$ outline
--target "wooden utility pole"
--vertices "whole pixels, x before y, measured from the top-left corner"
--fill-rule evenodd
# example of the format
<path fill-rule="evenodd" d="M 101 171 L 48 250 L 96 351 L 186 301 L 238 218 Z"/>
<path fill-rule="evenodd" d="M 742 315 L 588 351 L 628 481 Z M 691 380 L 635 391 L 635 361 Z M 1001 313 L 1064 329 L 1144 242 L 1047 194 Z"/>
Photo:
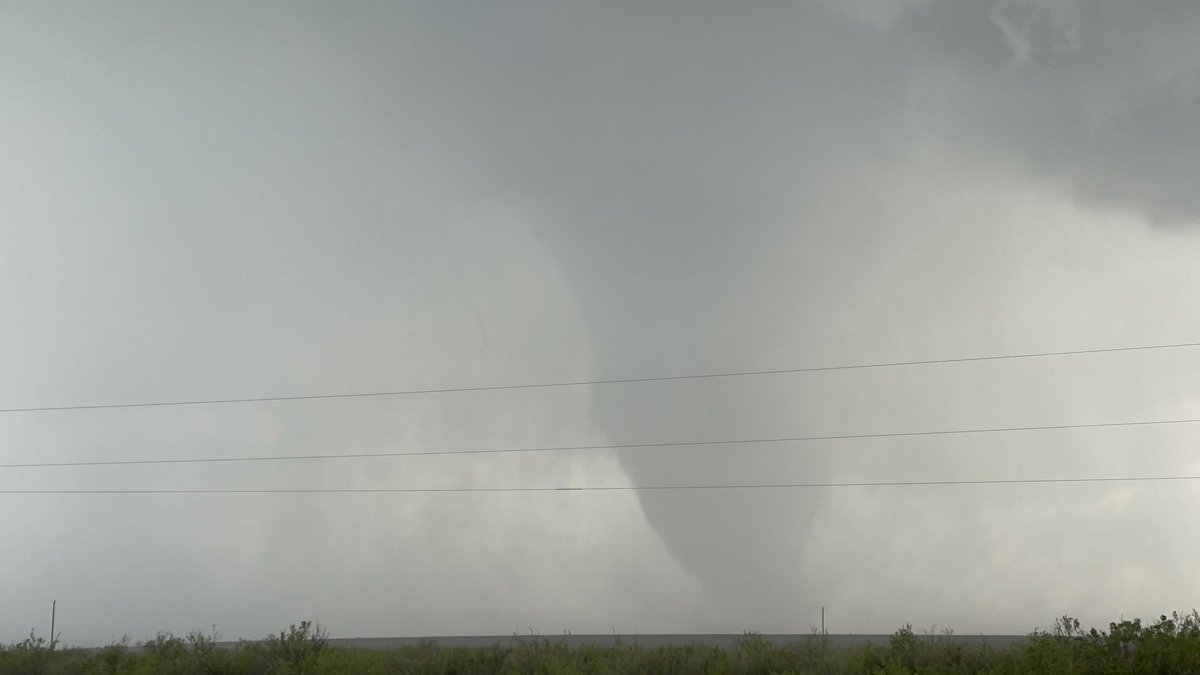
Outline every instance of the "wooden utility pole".
<path fill-rule="evenodd" d="M 55 631 L 56 609 L 56 600 L 52 600 L 52 616 L 50 636 L 50 650 L 53 650 L 55 647 Z"/>
<path fill-rule="evenodd" d="M 821 634 L 824 635 L 826 634 L 825 627 L 825 609 L 822 605 L 821 610 Z"/>

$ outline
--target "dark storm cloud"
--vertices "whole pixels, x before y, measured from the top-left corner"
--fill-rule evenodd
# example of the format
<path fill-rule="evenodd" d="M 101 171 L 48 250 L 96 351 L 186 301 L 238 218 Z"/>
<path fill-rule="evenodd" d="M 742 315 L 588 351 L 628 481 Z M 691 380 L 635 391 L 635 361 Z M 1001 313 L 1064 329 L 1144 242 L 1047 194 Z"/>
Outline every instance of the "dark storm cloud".
<path fill-rule="evenodd" d="M 922 98 L 916 105 L 933 121 L 922 130 L 961 147 L 964 160 L 1015 165 L 1015 171 L 1063 184 L 1082 205 L 1136 213 L 1159 225 L 1191 225 L 1200 220 L 1200 198 L 1192 186 L 1200 161 L 1196 148 L 1200 135 L 1200 50 L 1194 37 L 1200 29 L 1200 10 L 1194 3 L 1174 1 L 1144 2 L 1011 0 L 992 3 L 944 3 L 908 13 L 893 28 L 921 58 L 917 61 L 926 71 L 913 95 Z"/>

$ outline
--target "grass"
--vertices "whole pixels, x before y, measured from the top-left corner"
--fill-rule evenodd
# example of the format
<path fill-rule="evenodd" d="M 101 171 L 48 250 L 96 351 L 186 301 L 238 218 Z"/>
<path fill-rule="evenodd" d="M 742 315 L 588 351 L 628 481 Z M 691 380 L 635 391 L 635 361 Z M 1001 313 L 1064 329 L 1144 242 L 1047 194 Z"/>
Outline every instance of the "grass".
<path fill-rule="evenodd" d="M 1078 620 L 1066 616 L 1056 621 L 1053 630 L 1035 632 L 1021 643 L 1004 650 L 958 643 L 936 635 L 917 635 L 908 625 L 893 634 L 886 645 L 836 648 L 818 634 L 797 644 L 775 645 L 756 634 L 748 633 L 730 650 L 701 645 L 648 648 L 632 645 L 570 647 L 547 640 L 509 647 L 445 648 L 432 643 L 392 650 L 345 649 L 329 645 L 323 628 L 305 621 L 260 642 L 243 642 L 233 649 L 218 649 L 214 636 L 194 632 L 183 638 L 162 634 L 133 648 L 122 642 L 99 650 L 57 649 L 35 635 L 0 649 L 0 675 L 258 675 L 321 675 L 338 673 L 436 675 L 596 674 L 601 675 L 666 673 L 681 675 L 958 675 L 977 674 L 1012 675 L 1200 675 L 1200 615 L 1194 612 L 1161 617 L 1147 626 L 1136 620 L 1111 623 L 1108 630 L 1082 630 Z"/>

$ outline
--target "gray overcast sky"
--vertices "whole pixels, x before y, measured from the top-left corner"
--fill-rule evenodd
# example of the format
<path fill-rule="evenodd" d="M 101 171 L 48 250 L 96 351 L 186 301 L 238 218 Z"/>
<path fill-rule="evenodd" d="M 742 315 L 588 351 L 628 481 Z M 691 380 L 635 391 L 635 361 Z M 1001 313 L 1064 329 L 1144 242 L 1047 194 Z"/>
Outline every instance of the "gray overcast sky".
<path fill-rule="evenodd" d="M 650 376 L 1182 342 L 1200 340 L 1200 39 L 1200 5 L 1184 1 L 1034 0 L 814 2 L 8 3 L 0 20 L 0 407 L 288 395 Z M 215 625 L 227 637 L 255 637 L 310 616 L 341 636 L 528 632 L 807 632 L 825 605 L 832 631 L 867 632 L 936 624 L 967 632 L 1027 632 L 1066 612 L 1093 623 L 1198 606 L 1200 484 L 1173 483 L 655 493 L 323 495 L 0 495 L 0 641 L 46 628 L 52 598 L 66 642 L 90 643 Z M 1200 349 L 748 378 L 387 398 L 0 414 L 0 462 L 365 452 L 677 441 L 1200 417 Z M 0 489 L 533 486 L 971 479 L 1200 474 L 1200 425 L 698 448 L 148 467 L 0 469 Z"/>

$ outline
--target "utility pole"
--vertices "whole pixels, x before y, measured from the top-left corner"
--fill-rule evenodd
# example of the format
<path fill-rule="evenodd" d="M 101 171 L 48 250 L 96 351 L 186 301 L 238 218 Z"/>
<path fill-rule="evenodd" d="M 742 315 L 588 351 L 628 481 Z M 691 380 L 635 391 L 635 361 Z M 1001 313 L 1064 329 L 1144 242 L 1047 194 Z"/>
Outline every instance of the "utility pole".
<path fill-rule="evenodd" d="M 56 609 L 56 600 L 52 600 L 52 616 L 50 636 L 50 650 L 54 650 L 55 646 L 55 631 Z"/>
<path fill-rule="evenodd" d="M 821 631 L 822 635 L 826 635 L 825 624 L 825 609 L 823 605 L 821 608 Z"/>

